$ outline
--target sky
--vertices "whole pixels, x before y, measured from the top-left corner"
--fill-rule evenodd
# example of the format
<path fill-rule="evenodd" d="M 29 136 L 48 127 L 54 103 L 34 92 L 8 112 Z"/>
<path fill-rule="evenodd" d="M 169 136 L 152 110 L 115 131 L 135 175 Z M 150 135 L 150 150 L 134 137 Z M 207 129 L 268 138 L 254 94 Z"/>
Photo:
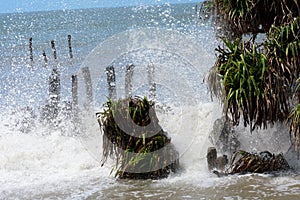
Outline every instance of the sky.
<path fill-rule="evenodd" d="M 119 7 L 126 6 L 145 5 L 157 4 L 174 3 L 182 3 L 201 2 L 201 0 L 0 0 L 0 13 L 8 13 L 25 12 L 40 11 L 59 10 L 78 9 L 87 8 L 110 7 Z"/>

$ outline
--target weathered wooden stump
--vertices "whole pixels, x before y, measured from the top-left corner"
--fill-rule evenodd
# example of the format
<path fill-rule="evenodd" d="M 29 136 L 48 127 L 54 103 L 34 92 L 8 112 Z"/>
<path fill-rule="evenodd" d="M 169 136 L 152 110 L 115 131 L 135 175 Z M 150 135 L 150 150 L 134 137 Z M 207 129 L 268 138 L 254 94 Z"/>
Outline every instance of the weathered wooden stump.
<path fill-rule="evenodd" d="M 223 172 L 225 170 L 225 166 L 228 164 L 228 160 L 226 155 L 224 155 L 217 157 L 217 151 L 215 147 L 209 147 L 207 153 L 207 162 L 209 171 L 218 170 Z"/>
<path fill-rule="evenodd" d="M 217 153 L 216 148 L 212 147 L 209 147 L 207 153 L 207 160 L 208 168 L 210 171 L 214 169 L 215 167 L 216 169 L 216 165 Z"/>

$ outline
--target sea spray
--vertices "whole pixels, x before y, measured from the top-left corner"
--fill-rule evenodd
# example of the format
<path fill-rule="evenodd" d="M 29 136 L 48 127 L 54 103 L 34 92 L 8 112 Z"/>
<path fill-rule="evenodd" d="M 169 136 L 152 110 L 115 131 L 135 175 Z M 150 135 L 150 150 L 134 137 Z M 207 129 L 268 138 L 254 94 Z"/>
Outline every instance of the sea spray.
<path fill-rule="evenodd" d="M 209 142 L 205 142 L 215 119 L 221 117 L 221 107 L 217 101 L 211 103 L 202 77 L 214 62 L 214 34 L 210 26 L 202 26 L 191 13 L 195 13 L 194 5 L 186 4 L 173 9 L 165 8 L 159 10 L 154 7 L 132 13 L 133 8 L 116 8 L 10 14 L 0 15 L 4 25 L 1 30 L 1 53 L 0 84 L 1 88 L 0 141 L 0 172 L 1 180 L 0 199 L 36 199 L 47 198 L 80 199 L 96 198 L 105 199 L 128 198 L 149 198 L 155 199 L 164 198 L 193 199 L 250 198 L 283 197 L 297 199 L 300 192 L 299 185 L 300 177 L 296 174 L 286 176 L 256 175 L 236 176 L 219 178 L 208 172 L 205 155 Z M 101 99 L 95 96 L 96 104 L 90 116 L 85 122 L 89 134 L 73 135 L 70 130 L 52 128 L 41 123 L 35 119 L 33 125 L 27 133 L 19 129 L 14 122 L 22 120 L 22 115 L 8 115 L 12 112 L 28 105 L 33 107 L 36 112 L 39 106 L 44 105 L 47 97 L 48 78 L 53 61 L 49 58 L 48 67 L 44 65 L 43 49 L 47 56 L 51 55 L 50 40 L 55 39 L 57 45 L 60 67 L 63 71 L 61 78 L 63 83 L 62 87 L 63 101 L 71 97 L 71 75 L 77 74 L 85 57 L 98 44 L 115 34 L 131 29 L 140 29 L 145 27 L 170 29 L 174 28 L 187 35 L 191 35 L 196 41 L 200 50 L 193 53 L 194 58 L 199 65 L 201 75 L 193 74 L 191 79 L 196 78 L 196 82 L 186 79 L 192 71 L 190 66 L 187 75 L 175 66 L 162 68 L 164 76 L 168 71 L 166 78 L 174 76 L 180 80 L 188 80 L 188 86 L 196 85 L 202 90 L 186 88 L 179 88 L 189 95 L 195 93 L 199 98 L 191 105 L 178 102 L 184 95 L 177 97 L 171 87 L 160 87 L 160 92 L 167 95 L 162 98 L 156 95 L 159 107 L 157 112 L 160 123 L 172 137 L 175 145 L 181 153 L 182 172 L 160 181 L 118 181 L 108 174 L 112 169 L 109 164 L 100 168 L 101 152 L 101 134 L 94 114 L 99 111 L 106 98 Z M 112 43 L 105 43 L 106 52 L 100 54 L 109 60 L 98 66 L 105 67 L 113 62 L 118 69 L 118 61 L 123 59 L 112 48 Z M 27 45 L 29 37 L 33 37 L 33 45 L 34 67 L 28 66 L 29 54 Z M 66 38 L 67 34 L 72 34 L 73 54 L 73 65 L 70 65 Z M 96 87 L 100 91 L 107 91 L 105 75 L 98 77 Z M 162 51 L 155 49 L 154 56 L 163 52 L 167 58 L 177 57 L 182 58 L 177 51 Z M 149 90 L 147 85 L 135 91 L 137 95 Z M 145 74 L 147 63 L 139 67 L 140 75 Z M 122 68 L 127 66 L 120 63 L 120 74 L 125 73 Z M 117 83 L 120 87 L 118 94 L 122 94 L 122 85 Z M 191 45 L 187 43 L 178 47 L 186 50 L 183 46 Z M 131 51 L 131 57 L 135 56 L 136 51 Z M 167 20 L 162 20 L 166 15 L 170 15 Z M 165 99 L 174 100 L 174 105 Z M 175 46 L 179 44 L 177 40 L 173 40 Z M 163 14 L 157 15 L 163 10 L 167 10 Z M 119 83 L 125 84 L 121 77 Z M 159 72 L 157 63 L 155 72 Z M 84 83 L 79 86 L 84 88 Z M 250 138 L 250 133 L 245 129 Z M 176 85 L 176 79 L 172 83 Z"/>

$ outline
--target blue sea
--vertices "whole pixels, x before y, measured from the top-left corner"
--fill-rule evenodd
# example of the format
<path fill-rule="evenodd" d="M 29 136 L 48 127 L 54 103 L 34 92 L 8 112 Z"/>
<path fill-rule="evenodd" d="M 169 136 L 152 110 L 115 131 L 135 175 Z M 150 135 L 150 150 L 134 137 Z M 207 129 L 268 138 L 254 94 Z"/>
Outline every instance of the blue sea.
<path fill-rule="evenodd" d="M 300 177 L 298 173 L 279 175 L 238 175 L 219 178 L 208 171 L 206 161 L 206 149 L 213 144 L 207 139 L 214 126 L 214 121 L 222 116 L 222 108 L 217 99 L 212 100 L 205 81 L 205 77 L 215 61 L 215 49 L 220 43 L 215 37 L 215 31 L 211 24 L 200 20 L 197 14 L 199 5 L 189 3 L 117 8 L 95 8 L 91 9 L 5 14 L 0 14 L 0 156 L 0 199 L 283 199 L 298 199 L 300 194 Z M 118 180 L 110 172 L 115 163 L 112 158 L 101 168 L 102 150 L 102 134 L 94 114 L 102 110 L 102 105 L 109 95 L 107 80 L 106 67 L 114 66 L 116 78 L 114 85 L 117 99 L 126 96 L 126 65 L 134 64 L 130 93 L 135 96 L 146 96 L 156 101 L 158 118 L 163 129 L 167 131 L 180 155 L 181 171 L 161 180 Z M 80 124 L 73 121 L 73 116 L 61 113 L 50 123 L 41 120 L 42 108 L 51 101 L 49 89 L 49 78 L 54 69 L 58 69 L 60 76 L 60 95 L 59 106 L 63 107 L 72 101 L 72 75 L 78 76 L 78 105 L 81 112 Z M 288 134 L 282 133 L 277 127 L 264 131 L 255 131 L 251 134 L 246 128 L 239 127 L 239 137 L 243 150 L 254 151 L 268 150 L 275 153 L 286 152 L 289 146 Z M 83 69 L 88 69 L 91 76 L 92 104 L 88 106 L 87 87 Z M 150 90 L 151 80 L 156 83 L 155 96 Z M 72 57 L 71 57 L 67 35 L 71 36 Z M 29 44 L 32 37 L 32 61 Z M 149 66 L 154 68 L 153 74 L 149 73 Z M 50 42 L 55 42 L 55 52 Z"/>

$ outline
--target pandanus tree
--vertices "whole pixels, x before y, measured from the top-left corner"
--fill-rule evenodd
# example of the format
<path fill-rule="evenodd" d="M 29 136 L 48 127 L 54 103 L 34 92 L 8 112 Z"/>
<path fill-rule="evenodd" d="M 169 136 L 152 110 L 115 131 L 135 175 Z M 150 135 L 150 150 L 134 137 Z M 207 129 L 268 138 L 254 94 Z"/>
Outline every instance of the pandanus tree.
<path fill-rule="evenodd" d="M 224 45 L 217 48 L 217 59 L 208 76 L 207 81 L 211 92 L 221 100 L 224 104 L 224 112 L 233 125 L 238 125 L 242 120 L 245 126 L 250 126 L 251 131 L 257 128 L 266 128 L 271 124 L 288 121 L 290 124 L 290 132 L 292 145 L 299 153 L 300 143 L 300 98 L 299 91 L 295 90 L 300 71 L 300 4 L 298 0 L 213 0 L 204 2 L 200 15 L 210 16 L 214 25 L 218 27 L 217 37 L 221 38 Z M 257 35 L 263 33 L 264 38 L 261 42 L 256 41 Z M 246 39 L 246 35 L 251 36 Z"/>

